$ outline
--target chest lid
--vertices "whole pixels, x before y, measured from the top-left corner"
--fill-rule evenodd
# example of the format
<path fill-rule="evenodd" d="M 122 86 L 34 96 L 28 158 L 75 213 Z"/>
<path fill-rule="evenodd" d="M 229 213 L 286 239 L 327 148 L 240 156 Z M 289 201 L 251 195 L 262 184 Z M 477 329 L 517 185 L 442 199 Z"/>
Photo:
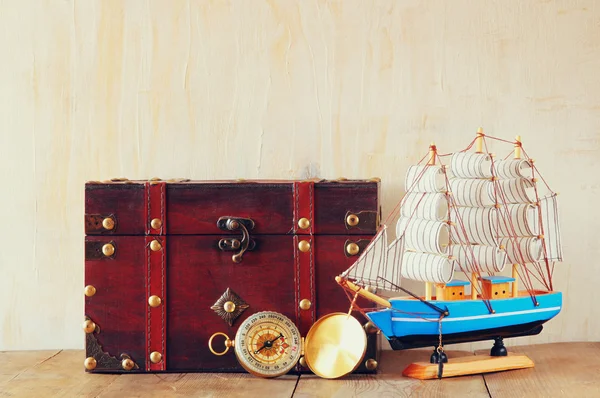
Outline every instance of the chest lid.
<path fill-rule="evenodd" d="M 379 180 L 307 181 L 263 180 L 249 181 L 135 181 L 120 179 L 106 182 L 88 182 L 85 187 L 85 232 L 89 235 L 205 235 L 235 233 L 219 224 L 219 220 L 230 218 L 250 220 L 245 224 L 255 235 L 278 234 L 375 234 L 379 221 Z"/>

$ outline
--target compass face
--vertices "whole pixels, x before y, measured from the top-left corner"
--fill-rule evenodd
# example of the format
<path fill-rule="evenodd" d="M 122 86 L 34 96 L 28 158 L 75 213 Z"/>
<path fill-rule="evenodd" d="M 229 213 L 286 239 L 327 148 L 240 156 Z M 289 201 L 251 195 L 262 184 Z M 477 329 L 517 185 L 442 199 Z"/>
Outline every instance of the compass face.
<path fill-rule="evenodd" d="M 299 331 L 292 321 L 283 315 L 275 312 L 259 312 L 246 319 L 240 326 L 235 338 L 235 352 L 241 365 L 249 372 L 255 375 L 263 377 L 275 377 L 285 374 L 295 366 L 301 355 L 301 339 Z"/>

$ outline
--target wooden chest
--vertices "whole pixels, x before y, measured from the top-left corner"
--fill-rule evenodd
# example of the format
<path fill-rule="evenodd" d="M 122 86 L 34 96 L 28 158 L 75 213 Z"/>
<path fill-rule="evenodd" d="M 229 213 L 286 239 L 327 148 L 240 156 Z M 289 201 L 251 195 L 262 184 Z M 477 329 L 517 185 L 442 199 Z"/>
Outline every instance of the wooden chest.
<path fill-rule="evenodd" d="M 333 278 L 348 267 L 375 233 L 379 222 L 378 180 L 310 181 L 138 181 L 115 180 L 103 183 L 89 182 L 85 188 L 85 297 L 86 369 L 96 372 L 198 371 L 231 372 L 243 371 L 233 354 L 215 356 L 209 351 L 208 340 L 213 333 L 222 331 L 233 337 L 239 324 L 251 314 L 262 311 L 278 311 L 295 321 L 303 337 L 318 318 L 333 312 L 347 312 L 350 304 L 346 295 Z M 373 367 L 364 365 L 368 359 L 378 359 L 377 335 L 371 334 L 368 338 L 367 354 L 357 372 L 371 372 Z M 355 312 L 362 324 L 367 321 Z M 307 371 L 298 364 L 297 371 Z"/>

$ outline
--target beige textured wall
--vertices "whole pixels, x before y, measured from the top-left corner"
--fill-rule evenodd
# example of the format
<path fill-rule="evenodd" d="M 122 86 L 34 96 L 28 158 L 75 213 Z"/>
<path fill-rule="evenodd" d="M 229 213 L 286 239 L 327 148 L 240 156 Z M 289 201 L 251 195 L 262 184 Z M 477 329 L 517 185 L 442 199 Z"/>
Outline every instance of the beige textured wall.
<path fill-rule="evenodd" d="M 0 166 L 2 181 L 0 200 L 0 349 L 82 348 L 83 280 L 83 185 L 85 181 L 125 175 L 130 178 L 185 177 L 200 179 L 227 178 L 382 177 L 385 210 L 389 211 L 402 192 L 401 180 L 406 168 L 423 154 L 433 139 L 443 152 L 465 147 L 481 124 L 488 133 L 511 138 L 518 133 L 554 189 L 561 193 L 566 262 L 556 268 L 556 286 L 565 293 L 564 310 L 539 337 L 520 341 L 600 340 L 598 207 L 600 155 L 600 2 L 593 0 L 413 1 L 300 1 L 64 0 L 44 1 L 0 0 Z M 511 149 L 496 146 L 500 155 Z"/>

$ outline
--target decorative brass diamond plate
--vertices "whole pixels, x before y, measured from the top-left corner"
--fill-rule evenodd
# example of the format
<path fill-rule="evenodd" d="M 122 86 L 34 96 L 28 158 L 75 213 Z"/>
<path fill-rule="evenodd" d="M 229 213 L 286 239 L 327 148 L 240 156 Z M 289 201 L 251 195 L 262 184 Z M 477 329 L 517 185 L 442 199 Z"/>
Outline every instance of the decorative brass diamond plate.
<path fill-rule="evenodd" d="M 240 298 L 237 294 L 228 288 L 219 299 L 215 303 L 211 308 L 213 310 L 226 322 L 231 326 L 232 326 L 235 321 L 249 306 L 245 301 Z M 231 304 L 232 302 L 234 305 L 233 310 Z"/>

